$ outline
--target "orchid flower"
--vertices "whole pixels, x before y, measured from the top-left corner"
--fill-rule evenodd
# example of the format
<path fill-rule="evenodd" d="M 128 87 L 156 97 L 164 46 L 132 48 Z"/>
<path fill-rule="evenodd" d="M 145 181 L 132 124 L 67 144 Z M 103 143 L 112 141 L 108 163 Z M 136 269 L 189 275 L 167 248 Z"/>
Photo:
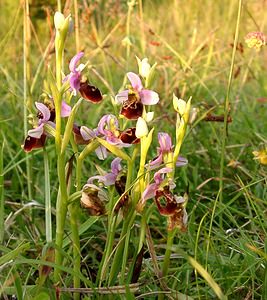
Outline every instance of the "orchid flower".
<path fill-rule="evenodd" d="M 155 92 L 150 90 L 144 89 L 140 77 L 136 74 L 132 72 L 128 72 L 127 76 L 131 84 L 131 89 L 122 91 L 116 95 L 115 100 L 118 104 L 122 104 L 121 114 L 129 119 L 137 119 L 142 116 L 143 110 L 143 105 L 154 105 L 158 103 L 159 99 L 159 95 Z"/>
<path fill-rule="evenodd" d="M 111 163 L 111 172 L 104 175 L 103 176 L 99 175 L 93 176 L 89 178 L 87 182 L 88 184 L 92 184 L 94 180 L 99 180 L 97 181 L 107 186 L 114 185 L 116 181 L 117 177 L 122 169 L 121 164 L 121 159 L 119 158 L 115 158 Z"/>
<path fill-rule="evenodd" d="M 172 172 L 172 169 L 166 167 L 161 169 L 154 174 L 154 183 L 149 184 L 144 191 L 142 195 L 141 204 L 142 205 L 144 205 L 145 201 L 149 199 L 153 198 L 156 196 L 156 192 L 161 186 L 161 185 L 165 179 L 164 176 L 166 174 Z M 170 181 L 169 184 L 172 189 L 176 186 L 175 185 L 173 181 Z"/>
<path fill-rule="evenodd" d="M 138 205 L 141 211 L 147 199 L 154 198 L 160 214 L 168 217 L 168 229 L 171 230 L 178 226 L 181 230 L 185 230 L 187 221 L 187 215 L 186 211 L 184 207 L 185 200 L 183 197 L 173 194 L 171 190 L 175 189 L 175 183 L 171 180 L 169 178 L 167 183 L 164 175 L 173 171 L 171 168 L 165 168 L 167 167 L 161 169 L 154 174 L 154 183 L 148 185 L 144 192 L 143 192 L 141 200 Z M 165 205 L 161 205 L 161 199 L 165 201 Z"/>
<path fill-rule="evenodd" d="M 172 143 L 171 138 L 168 133 L 160 132 L 158 134 L 158 139 L 160 147 L 157 148 L 157 157 L 149 163 L 149 167 L 150 169 L 154 169 L 159 167 L 164 163 L 166 163 L 168 158 L 169 154 L 173 152 L 173 147 Z M 179 156 L 176 162 L 176 166 L 178 167 L 186 165 L 188 163 L 187 159 L 181 156 Z"/>
<path fill-rule="evenodd" d="M 45 124 L 49 124 L 50 126 L 55 127 L 55 123 L 54 122 L 55 118 L 55 114 L 54 110 L 49 111 L 51 110 L 44 104 L 39 102 L 35 102 L 35 105 L 38 110 L 38 126 L 35 128 L 28 131 L 28 135 L 25 140 L 24 145 L 23 147 L 26 152 L 30 152 L 33 149 L 35 149 L 43 147 L 44 143 L 45 143 L 46 135 L 44 127 Z M 67 117 L 69 116 L 72 108 L 63 101 L 62 102 L 61 113 L 61 117 Z"/>
<path fill-rule="evenodd" d="M 69 68 L 70 72 L 64 79 L 64 81 L 68 80 L 72 91 L 74 95 L 77 95 L 77 91 L 79 91 L 81 83 L 81 71 L 83 70 L 84 66 L 84 64 L 77 65 L 80 59 L 84 56 L 84 52 L 80 52 L 74 56 L 71 60 L 69 64 Z"/>
<path fill-rule="evenodd" d="M 100 137 L 104 139 L 112 145 L 115 145 L 119 147 L 129 147 L 133 144 L 139 143 L 140 141 L 135 134 L 136 129 L 132 127 L 120 132 L 118 126 L 118 120 L 114 115 L 110 114 L 108 115 L 104 115 L 100 120 L 96 129 L 91 129 L 85 126 L 80 127 L 76 125 L 73 126 L 73 131 L 75 140 L 77 144 L 87 144 L 96 137 Z M 107 156 L 107 150 L 104 146 L 100 145 L 95 151 L 97 156 L 100 160 L 104 160 Z"/>
<path fill-rule="evenodd" d="M 69 81 L 70 87 L 73 92 L 74 96 L 76 96 L 78 91 L 80 92 L 81 96 L 85 99 L 90 101 L 94 103 L 96 103 L 100 102 L 103 98 L 101 93 L 99 89 L 94 86 L 89 84 L 87 80 L 82 81 L 82 77 L 81 72 L 84 69 L 85 65 L 80 63 L 77 67 L 77 65 L 80 59 L 84 56 L 84 52 L 80 52 L 74 56 L 71 60 L 69 64 L 70 73 L 64 78 L 64 81 Z"/>
<path fill-rule="evenodd" d="M 88 144 L 88 143 L 99 135 L 97 129 L 95 129 L 93 130 L 85 126 L 81 126 L 79 129 L 79 133 L 75 133 L 75 129 L 73 130 L 76 137 L 76 142 L 81 141 L 77 144 Z M 107 151 L 105 147 L 101 145 L 100 146 L 96 148 L 95 152 L 98 158 L 98 159 L 103 160 L 106 158 L 107 158 Z M 77 132 L 77 129 L 76 130 Z"/>

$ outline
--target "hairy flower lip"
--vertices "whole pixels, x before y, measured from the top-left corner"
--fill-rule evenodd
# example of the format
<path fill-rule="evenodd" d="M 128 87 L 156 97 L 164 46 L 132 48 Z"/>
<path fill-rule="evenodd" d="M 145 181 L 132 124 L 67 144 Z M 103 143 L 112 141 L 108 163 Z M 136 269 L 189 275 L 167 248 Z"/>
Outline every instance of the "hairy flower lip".
<path fill-rule="evenodd" d="M 140 143 L 140 139 L 136 137 L 136 128 L 134 127 L 130 127 L 132 128 L 129 128 L 120 133 L 120 135 L 119 137 L 123 143 L 130 144 L 136 144 Z"/>
<path fill-rule="evenodd" d="M 44 135 L 43 133 L 40 138 L 30 137 L 32 136 L 27 136 L 24 142 L 24 146 L 23 144 L 22 146 L 25 152 L 30 152 L 34 149 L 38 149 L 43 147 L 45 143 L 46 137 L 45 133 Z"/>
<path fill-rule="evenodd" d="M 142 116 L 143 110 L 143 105 L 153 105 L 157 104 L 159 100 L 159 96 L 155 91 L 149 90 L 144 89 L 140 78 L 138 75 L 130 71 L 127 75 L 133 89 L 121 91 L 116 95 L 115 100 L 118 104 L 122 104 L 121 114 L 127 118 L 132 120 L 137 119 Z"/>
<path fill-rule="evenodd" d="M 88 81 L 84 81 L 86 82 L 80 82 L 80 84 L 79 91 L 82 97 L 87 100 L 93 103 L 98 103 L 103 99 L 102 95 L 100 91 L 97 87 L 94 86 L 89 84 Z"/>
<path fill-rule="evenodd" d="M 122 106 L 120 114 L 127 118 L 128 119 L 132 120 L 136 120 L 143 115 L 143 103 L 138 98 L 135 93 L 130 93 L 128 96 L 128 100 L 124 101 Z"/>

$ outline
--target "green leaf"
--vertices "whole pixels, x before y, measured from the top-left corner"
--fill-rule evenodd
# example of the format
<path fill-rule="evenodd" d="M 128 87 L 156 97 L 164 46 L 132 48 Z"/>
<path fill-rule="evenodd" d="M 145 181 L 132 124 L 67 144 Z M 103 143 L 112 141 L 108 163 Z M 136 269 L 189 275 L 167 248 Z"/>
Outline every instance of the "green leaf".
<path fill-rule="evenodd" d="M 72 133 L 73 124 L 75 119 L 76 114 L 83 100 L 81 97 L 79 100 L 74 106 L 69 117 L 66 125 L 64 134 L 62 142 L 61 155 L 64 153 L 69 142 L 70 138 L 70 137 Z"/>
<path fill-rule="evenodd" d="M 127 161 L 131 161 L 131 158 L 122 150 L 117 147 L 117 146 L 109 144 L 107 141 L 99 138 L 97 138 L 97 141 L 111 152 L 116 156 L 121 158 L 122 159 Z"/>

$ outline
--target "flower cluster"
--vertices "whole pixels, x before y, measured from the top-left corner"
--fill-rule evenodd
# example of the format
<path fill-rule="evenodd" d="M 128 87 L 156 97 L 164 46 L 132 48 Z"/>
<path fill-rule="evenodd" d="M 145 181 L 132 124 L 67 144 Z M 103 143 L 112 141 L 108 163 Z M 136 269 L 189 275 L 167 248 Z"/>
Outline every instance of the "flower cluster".
<path fill-rule="evenodd" d="M 101 171 L 101 174 L 90 177 L 82 189 L 81 205 L 92 215 L 102 215 L 106 213 L 106 204 L 108 197 L 105 187 L 114 186 L 120 196 L 114 211 L 117 211 L 131 199 L 131 193 L 125 191 L 128 178 L 125 171 L 122 167 L 122 159 L 131 160 L 125 148 L 129 148 L 136 144 L 141 143 L 141 159 L 140 168 L 137 176 L 140 176 L 140 187 L 135 192 L 139 193 L 140 203 L 136 203 L 139 213 L 143 210 L 147 200 L 153 198 L 160 214 L 168 218 L 168 229 L 171 230 L 177 227 L 182 230 L 186 229 L 187 216 L 185 208 L 187 201 L 182 196 L 177 196 L 174 192 L 175 187 L 174 178 L 175 167 L 180 167 L 187 164 L 187 159 L 177 154 L 177 143 L 181 143 L 183 138 L 180 131 L 184 134 L 189 115 L 190 103 L 174 97 L 174 107 L 177 113 L 179 123 L 176 131 L 176 145 L 173 145 L 170 135 L 164 132 L 158 132 L 158 139 L 157 157 L 146 163 L 146 155 L 152 141 L 153 127 L 149 132 L 148 123 L 153 120 L 154 112 L 147 112 L 145 106 L 153 106 L 159 102 L 159 95 L 155 91 L 148 89 L 149 81 L 155 68 L 155 64 L 151 69 L 147 59 L 141 60 L 137 58 L 140 77 L 131 71 L 126 74 L 130 84 L 127 89 L 119 92 L 115 98 L 115 103 L 120 106 L 120 121 L 114 114 L 106 114 L 101 117 L 96 128 L 92 129 L 84 125 L 78 126 L 74 121 L 75 114 L 77 109 L 61 101 L 61 118 L 69 117 L 66 127 L 72 129 L 73 140 L 78 145 L 84 145 L 88 147 L 94 143 L 93 149 L 100 160 L 105 160 L 111 152 L 115 157 L 111 163 L 111 172 Z M 79 52 L 69 62 L 69 73 L 63 78 L 64 90 L 69 90 L 71 97 L 80 94 L 82 98 L 94 103 L 100 102 L 103 98 L 99 89 L 89 84 L 83 73 L 86 69 L 84 64 L 78 64 L 84 56 L 84 52 Z M 54 136 L 56 115 L 52 98 L 49 105 L 39 102 L 35 103 L 38 113 L 34 128 L 30 130 L 24 144 L 24 150 L 27 151 L 44 146 L 45 141 L 47 136 Z M 149 177 L 155 170 L 153 183 L 149 182 Z M 60 31 L 61 20 L 57 25 Z M 148 175 L 144 177 L 145 168 Z M 69 135 L 65 133 L 64 138 Z"/>
<path fill-rule="evenodd" d="M 264 33 L 260 32 L 251 32 L 246 35 L 245 40 L 246 43 L 249 48 L 255 48 L 258 52 L 261 48 L 262 47 L 266 45 L 266 37 Z"/>

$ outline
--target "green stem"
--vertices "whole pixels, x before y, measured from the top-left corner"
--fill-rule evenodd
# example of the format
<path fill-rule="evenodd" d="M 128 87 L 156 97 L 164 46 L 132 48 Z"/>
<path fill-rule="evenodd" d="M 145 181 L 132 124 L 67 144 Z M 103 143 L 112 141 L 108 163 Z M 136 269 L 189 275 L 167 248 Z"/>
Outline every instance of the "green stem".
<path fill-rule="evenodd" d="M 131 229 L 131 222 L 133 215 L 135 216 L 134 211 L 135 213 L 135 206 L 132 202 L 129 208 L 125 221 L 124 221 L 119 241 L 119 245 L 115 253 L 111 268 L 109 279 L 109 285 L 113 284 L 116 278 L 119 271 L 119 268 L 121 260 L 123 259 L 123 262 L 121 270 L 121 275 L 124 280 L 124 275 L 125 271 L 128 252 L 129 237 Z M 134 159 L 132 161 L 128 161 L 128 165 L 127 166 L 128 170 L 127 173 L 127 179 L 126 184 L 125 191 L 129 192 L 132 182 L 132 174 Z M 133 154 L 133 158 L 135 157 L 136 153 L 135 151 Z M 124 250 L 125 252 L 123 256 L 123 254 Z"/>
<path fill-rule="evenodd" d="M 61 4 L 61 0 L 57 0 L 57 8 L 58 12 L 61 12 L 62 8 Z"/>
<path fill-rule="evenodd" d="M 80 275 L 79 277 L 80 271 L 81 257 L 80 250 L 80 246 L 79 229 L 78 231 L 79 226 L 78 222 L 79 216 L 79 203 L 75 202 L 69 205 L 70 218 L 71 230 L 73 246 L 73 257 L 74 271 L 76 275 L 73 276 L 73 280 L 74 288 L 80 289 Z M 75 300 L 79 300 L 81 298 L 80 297 L 79 293 L 74 293 L 74 298 Z"/>
<path fill-rule="evenodd" d="M 59 196 L 57 200 L 56 211 L 56 221 L 57 219 L 56 228 L 56 243 L 57 247 L 55 251 L 55 264 L 58 265 L 62 265 L 62 256 L 61 251 L 63 243 L 64 230 L 67 211 L 67 205 L 68 201 L 67 188 L 65 172 L 65 154 L 63 153 L 63 154 L 58 156 L 57 166 L 58 168 L 59 190 Z M 55 281 L 58 282 L 60 278 L 60 270 L 56 268 L 55 271 Z"/>
<path fill-rule="evenodd" d="M 220 172 L 219 179 L 220 177 L 219 185 L 219 189 L 220 193 L 219 202 L 222 203 L 223 199 L 223 186 L 224 164 L 224 160 L 226 145 L 226 141 L 228 125 L 227 121 L 229 112 L 230 104 L 230 100 L 229 100 L 232 82 L 234 66 L 236 51 L 238 40 L 240 22 L 242 7 L 242 0 L 239 0 L 238 12 L 236 25 L 234 43 L 232 55 L 230 71 L 228 79 L 228 83 L 226 97 L 224 103 L 224 124 L 222 138 L 221 152 L 220 165 Z M 220 224 L 221 226 L 222 224 L 222 215 L 221 213 Z"/>
<path fill-rule="evenodd" d="M 165 277 L 167 275 L 170 262 L 171 250 L 173 243 L 174 238 L 176 233 L 177 233 L 177 229 L 172 229 L 174 230 L 168 231 L 168 233 L 167 242 L 165 255 L 164 258 L 162 270 L 162 277 Z"/>
<path fill-rule="evenodd" d="M 166 275 L 167 277 L 170 262 L 171 250 L 173 243 L 174 238 L 177 231 L 177 228 L 174 229 L 168 232 L 167 242 L 165 254 L 162 267 L 162 277 L 163 279 Z M 163 300 L 164 295 L 162 294 L 159 295 L 159 300 Z"/>
<path fill-rule="evenodd" d="M 0 151 L 0 243 L 2 244 L 4 240 L 4 231 L 5 233 L 4 226 L 4 214 L 5 208 L 4 201 L 5 203 L 4 194 L 4 183 L 3 166 L 4 148 L 4 142 L 3 140 L 2 145 Z"/>
<path fill-rule="evenodd" d="M 75 24 L 75 36 L 76 48 L 76 52 L 77 54 L 80 50 L 80 46 L 79 29 L 79 17 L 78 4 L 77 0 L 74 0 L 74 8 Z"/>
<path fill-rule="evenodd" d="M 24 116 L 24 135 L 27 136 L 28 126 L 28 119 L 27 121 L 28 110 L 32 109 L 31 99 L 29 95 L 28 83 L 30 82 L 30 62 L 29 58 L 30 52 L 30 37 L 29 14 L 29 5 L 28 0 L 24 0 L 24 15 L 23 38 L 23 74 L 24 72 L 23 79 L 23 88 L 24 110 L 23 114 Z M 31 154 L 26 154 L 26 167 L 27 179 L 28 197 L 30 201 L 32 198 L 32 166 L 31 161 L 29 155 Z"/>
<path fill-rule="evenodd" d="M 46 241 L 47 243 L 51 243 L 52 241 L 52 230 L 51 211 L 51 206 L 50 187 L 50 182 L 49 167 L 49 163 L 48 154 L 44 146 L 43 150 L 44 162 L 45 183 L 45 219 L 46 237 Z"/>

